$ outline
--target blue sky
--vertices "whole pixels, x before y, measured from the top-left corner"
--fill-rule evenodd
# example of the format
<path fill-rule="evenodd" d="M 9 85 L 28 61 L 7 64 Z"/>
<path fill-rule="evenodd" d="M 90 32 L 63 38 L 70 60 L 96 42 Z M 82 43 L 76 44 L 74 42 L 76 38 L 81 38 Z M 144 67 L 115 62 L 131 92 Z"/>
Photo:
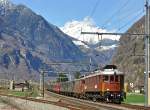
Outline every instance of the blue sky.
<path fill-rule="evenodd" d="M 77 20 L 81 21 L 82 20 L 86 17 L 88 16 L 92 18 L 96 25 L 100 27 L 101 28 L 105 28 L 109 30 L 113 30 L 115 29 L 119 31 L 124 31 L 126 30 L 136 21 L 144 14 L 144 1 L 146 0 L 10 0 L 14 2 L 12 3 L 19 4 L 23 4 L 30 8 L 35 12 L 38 14 L 42 15 L 47 21 L 58 26 L 59 27 L 63 26 L 66 22 L 73 20 Z M 94 7 L 96 7 L 94 12 L 92 15 L 92 11 L 94 10 Z"/>

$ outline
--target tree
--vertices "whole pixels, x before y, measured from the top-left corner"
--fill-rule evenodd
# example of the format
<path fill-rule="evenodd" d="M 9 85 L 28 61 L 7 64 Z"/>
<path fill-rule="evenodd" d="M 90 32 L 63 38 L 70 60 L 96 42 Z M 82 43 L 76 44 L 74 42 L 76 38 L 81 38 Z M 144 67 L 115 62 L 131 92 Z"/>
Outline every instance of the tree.
<path fill-rule="evenodd" d="M 76 79 L 79 79 L 81 74 L 80 72 L 76 72 L 74 75 L 75 80 Z"/>
<path fill-rule="evenodd" d="M 63 82 L 68 81 L 68 77 L 67 77 L 66 73 L 61 73 L 58 75 L 57 82 Z"/>

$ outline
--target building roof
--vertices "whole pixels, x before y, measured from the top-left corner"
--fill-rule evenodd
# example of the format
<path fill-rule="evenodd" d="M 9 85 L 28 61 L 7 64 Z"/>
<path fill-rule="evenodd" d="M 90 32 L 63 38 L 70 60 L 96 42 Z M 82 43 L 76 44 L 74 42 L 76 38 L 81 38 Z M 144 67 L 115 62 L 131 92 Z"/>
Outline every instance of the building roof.
<path fill-rule="evenodd" d="M 18 87 L 17 88 L 27 87 L 27 84 L 23 83 L 17 83 L 13 85 L 16 87 L 14 88 Z"/>

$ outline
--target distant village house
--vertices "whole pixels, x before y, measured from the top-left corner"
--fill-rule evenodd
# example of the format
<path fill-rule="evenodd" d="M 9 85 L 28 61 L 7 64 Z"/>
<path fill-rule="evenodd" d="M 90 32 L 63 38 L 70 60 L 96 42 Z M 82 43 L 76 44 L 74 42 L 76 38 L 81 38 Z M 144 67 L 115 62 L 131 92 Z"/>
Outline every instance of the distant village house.
<path fill-rule="evenodd" d="M 23 83 L 15 83 L 14 81 L 10 81 L 10 90 L 20 91 L 24 92 L 22 91 L 26 91 L 30 89 L 30 84 L 26 81 Z"/>

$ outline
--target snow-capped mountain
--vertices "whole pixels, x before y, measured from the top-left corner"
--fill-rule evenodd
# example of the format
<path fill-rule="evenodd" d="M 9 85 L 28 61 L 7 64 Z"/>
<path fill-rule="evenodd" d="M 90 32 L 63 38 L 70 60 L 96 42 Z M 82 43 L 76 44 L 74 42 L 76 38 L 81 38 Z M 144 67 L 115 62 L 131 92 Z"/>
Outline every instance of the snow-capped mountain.
<path fill-rule="evenodd" d="M 98 38 L 98 35 L 81 35 L 81 31 L 84 32 L 100 32 L 104 33 L 111 32 L 115 32 L 113 31 L 109 31 L 105 29 L 103 29 L 95 25 L 94 21 L 91 18 L 87 17 L 86 17 L 82 20 L 84 21 L 79 21 L 73 20 L 69 22 L 67 22 L 64 26 L 60 28 L 63 32 L 71 36 L 72 38 L 73 43 L 77 45 L 80 49 L 93 59 L 99 64 L 106 64 L 111 62 L 112 57 L 116 51 L 116 47 L 118 47 L 120 36 L 108 35 L 106 37 L 106 35 Z"/>
<path fill-rule="evenodd" d="M 84 21 L 79 21 L 73 20 L 69 22 L 68 22 L 62 27 L 61 28 L 62 31 L 67 34 L 78 40 L 86 42 L 90 44 L 94 44 L 98 43 L 101 39 L 100 38 L 99 39 L 97 35 L 81 35 L 81 31 L 92 32 L 101 32 L 105 33 L 108 32 L 112 32 L 114 31 L 109 31 L 105 29 L 103 29 L 95 25 L 94 21 L 90 18 L 88 17 L 86 17 L 82 20 Z M 108 35 L 104 35 L 106 36 L 102 36 L 102 39 L 106 39 L 117 40 L 117 42 L 120 38 L 120 36 Z"/>
<path fill-rule="evenodd" d="M 8 1 L 8 0 L 0 0 L 1 4 L 11 3 Z"/>
<path fill-rule="evenodd" d="M 0 0 L 0 8 L 4 8 L 7 9 L 5 8 L 9 9 L 14 7 L 14 5 L 11 1 L 10 3 L 10 0 Z"/>

